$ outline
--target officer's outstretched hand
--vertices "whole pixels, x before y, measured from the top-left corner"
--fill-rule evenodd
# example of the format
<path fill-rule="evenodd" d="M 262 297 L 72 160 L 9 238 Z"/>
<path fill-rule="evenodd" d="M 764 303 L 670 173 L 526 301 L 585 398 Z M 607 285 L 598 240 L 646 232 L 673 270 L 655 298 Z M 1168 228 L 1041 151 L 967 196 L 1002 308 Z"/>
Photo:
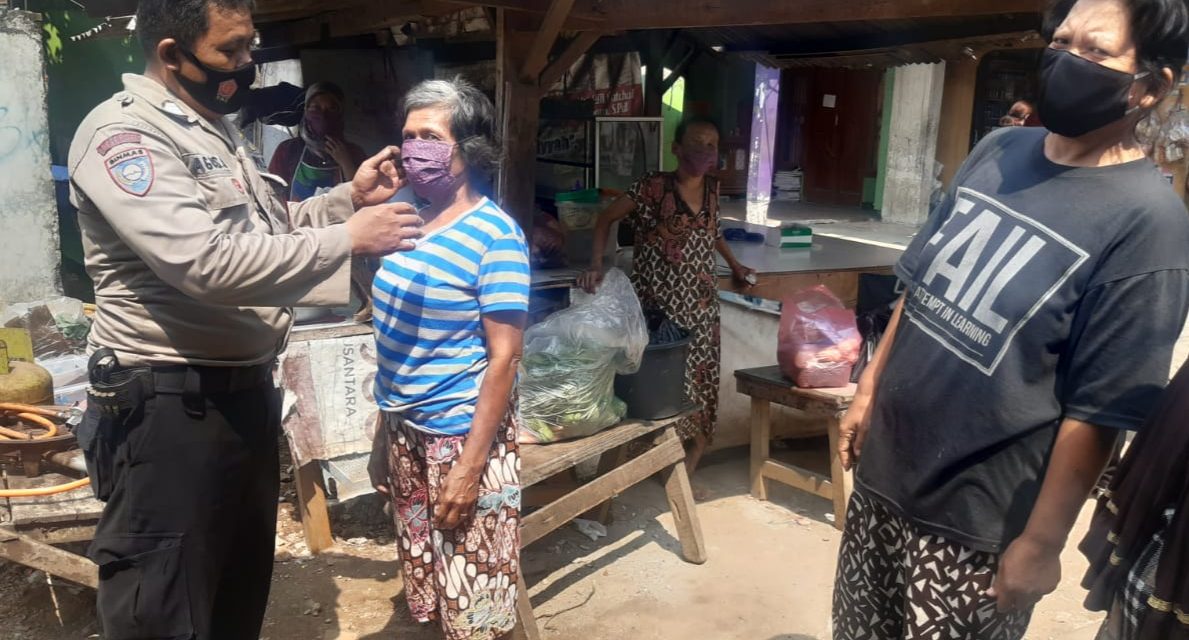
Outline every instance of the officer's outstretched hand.
<path fill-rule="evenodd" d="M 352 181 L 351 198 L 356 210 L 369 206 L 378 205 L 389 201 L 404 184 L 399 147 L 389 146 L 361 164 Z"/>
<path fill-rule="evenodd" d="M 346 222 L 352 245 L 352 256 L 384 256 L 394 252 L 412 250 L 415 246 L 415 240 L 423 236 L 421 228 L 423 223 L 413 207 L 407 203 L 390 203 L 363 207 Z"/>

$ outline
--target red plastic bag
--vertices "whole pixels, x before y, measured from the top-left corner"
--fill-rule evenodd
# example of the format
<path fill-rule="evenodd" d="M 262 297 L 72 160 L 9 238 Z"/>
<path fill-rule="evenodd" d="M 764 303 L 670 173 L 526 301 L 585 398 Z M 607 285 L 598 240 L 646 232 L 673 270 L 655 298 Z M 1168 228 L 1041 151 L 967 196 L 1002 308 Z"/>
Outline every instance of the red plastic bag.
<path fill-rule="evenodd" d="M 862 341 L 856 325 L 855 314 L 822 284 L 794 293 L 784 301 L 778 336 L 778 360 L 782 373 L 803 388 L 830 388 L 847 386 L 854 365 L 858 359 Z"/>

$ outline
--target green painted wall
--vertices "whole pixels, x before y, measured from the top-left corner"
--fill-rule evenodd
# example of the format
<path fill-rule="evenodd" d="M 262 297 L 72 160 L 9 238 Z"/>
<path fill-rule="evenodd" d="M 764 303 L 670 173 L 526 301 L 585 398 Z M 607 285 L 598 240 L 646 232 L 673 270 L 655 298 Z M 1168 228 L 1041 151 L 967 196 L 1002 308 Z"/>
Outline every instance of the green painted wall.
<path fill-rule="evenodd" d="M 686 78 L 682 77 L 675 81 L 673 85 L 664 95 L 662 106 L 662 115 L 664 119 L 664 139 L 666 143 L 663 147 L 663 168 L 667 171 L 674 171 L 677 167 L 677 157 L 672 153 L 671 146 L 668 142 L 674 140 L 676 130 L 684 115 Z"/>
<path fill-rule="evenodd" d="M 144 68 L 144 60 L 138 40 L 125 33 L 108 31 L 97 37 L 73 43 L 70 38 L 88 31 L 103 22 L 87 15 L 69 0 L 30 0 L 28 9 L 43 13 L 47 67 L 50 148 L 54 163 L 64 164 L 74 132 L 85 116 L 98 104 L 122 88 L 121 75 L 125 73 L 141 73 Z"/>
<path fill-rule="evenodd" d="M 892 107 L 894 96 L 894 79 L 895 69 L 891 68 L 885 72 L 884 83 L 884 92 L 882 114 L 882 122 L 879 134 L 878 165 L 873 205 L 874 209 L 882 210 L 888 161 L 887 157 L 891 124 Z"/>

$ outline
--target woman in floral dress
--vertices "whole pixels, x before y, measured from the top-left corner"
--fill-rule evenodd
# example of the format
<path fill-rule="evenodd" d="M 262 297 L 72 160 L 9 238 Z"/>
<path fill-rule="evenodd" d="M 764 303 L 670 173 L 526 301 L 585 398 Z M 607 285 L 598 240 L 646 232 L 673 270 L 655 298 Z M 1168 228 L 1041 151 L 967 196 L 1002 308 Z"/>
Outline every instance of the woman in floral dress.
<path fill-rule="evenodd" d="M 595 233 L 592 264 L 579 280 L 582 287 L 592 293 L 602 281 L 604 272 L 602 258 L 612 224 L 626 219 L 635 231 L 633 283 L 645 311 L 658 311 L 691 334 L 691 345 L 687 357 L 686 394 L 699 410 L 678 425 L 678 432 L 687 443 L 687 465 L 692 472 L 713 438 L 717 414 L 720 373 L 720 322 L 715 251 L 722 255 L 738 284 L 745 285 L 754 272 L 738 262 L 719 232 L 719 181 L 707 173 L 717 165 L 719 130 L 708 120 L 690 119 L 678 126 L 672 149 L 680 164 L 675 172 L 653 172 L 644 176 L 600 215 Z"/>

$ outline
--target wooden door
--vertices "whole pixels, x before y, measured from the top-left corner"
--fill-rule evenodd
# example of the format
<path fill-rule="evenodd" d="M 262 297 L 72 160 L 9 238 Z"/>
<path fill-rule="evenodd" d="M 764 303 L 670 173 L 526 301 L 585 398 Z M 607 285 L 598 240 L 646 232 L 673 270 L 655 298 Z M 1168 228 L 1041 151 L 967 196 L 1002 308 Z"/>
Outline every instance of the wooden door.
<path fill-rule="evenodd" d="M 804 161 L 804 195 L 806 200 L 813 203 L 859 206 L 862 201 L 864 179 L 875 174 L 874 156 L 878 145 L 878 130 L 880 115 L 880 73 L 876 71 L 855 71 L 836 69 L 818 69 L 812 75 L 808 118 L 804 130 L 805 138 Z"/>

